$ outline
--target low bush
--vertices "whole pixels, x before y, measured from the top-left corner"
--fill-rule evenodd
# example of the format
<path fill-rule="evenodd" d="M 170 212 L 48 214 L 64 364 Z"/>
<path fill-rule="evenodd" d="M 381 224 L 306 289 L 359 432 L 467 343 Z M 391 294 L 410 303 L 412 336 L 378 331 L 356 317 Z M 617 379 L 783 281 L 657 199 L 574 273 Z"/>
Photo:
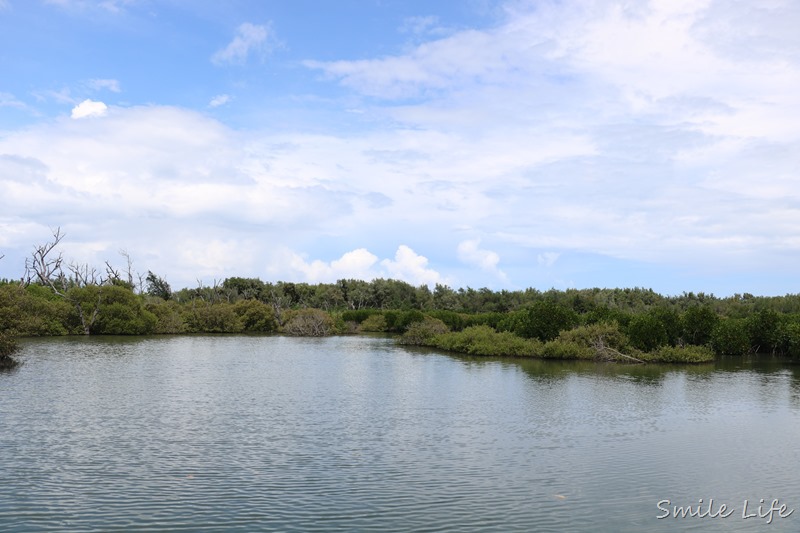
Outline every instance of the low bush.
<path fill-rule="evenodd" d="M 368 332 L 383 332 L 387 331 L 387 323 L 385 317 L 381 314 L 373 314 L 363 321 L 361 322 L 360 327 L 361 331 Z"/>
<path fill-rule="evenodd" d="M 303 336 L 318 337 L 330 335 L 335 333 L 335 324 L 333 318 L 327 313 L 319 309 L 307 308 L 309 309 L 302 309 L 293 314 L 284 326 L 284 332 L 290 335 L 297 336 Z"/>
<path fill-rule="evenodd" d="M 538 356 L 548 359 L 575 359 L 590 360 L 595 358 L 595 350 L 580 343 L 556 339 L 544 343 Z"/>
<path fill-rule="evenodd" d="M 498 332 L 487 326 L 472 326 L 460 332 L 451 332 L 433 337 L 432 345 L 446 350 L 474 355 L 517 357 L 528 357 L 536 355 L 541 343 L 535 340 L 529 340 L 521 338 L 509 332 Z"/>
<path fill-rule="evenodd" d="M 670 363 L 706 363 L 714 361 L 714 352 L 709 348 L 705 346 L 688 345 L 680 347 L 663 346 L 652 352 L 641 356 L 644 360 L 649 362 Z"/>
<path fill-rule="evenodd" d="M 422 322 L 415 322 L 411 324 L 403 335 L 398 340 L 399 344 L 416 345 L 429 345 L 436 335 L 441 335 L 449 332 L 449 328 L 442 320 L 428 316 L 426 316 Z"/>

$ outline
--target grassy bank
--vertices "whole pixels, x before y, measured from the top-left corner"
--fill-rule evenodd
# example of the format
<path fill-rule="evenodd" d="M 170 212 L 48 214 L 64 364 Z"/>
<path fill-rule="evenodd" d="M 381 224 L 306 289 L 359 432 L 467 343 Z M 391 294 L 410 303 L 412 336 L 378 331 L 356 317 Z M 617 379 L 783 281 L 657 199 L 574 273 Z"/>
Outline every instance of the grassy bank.
<path fill-rule="evenodd" d="M 581 326 L 560 333 L 555 339 L 544 342 L 538 339 L 526 339 L 506 331 L 498 331 L 486 325 L 473 326 L 457 332 L 447 331 L 447 326 L 440 320 L 428 317 L 424 321 L 413 324 L 398 340 L 401 344 L 426 346 L 468 355 L 485 356 L 538 358 L 545 359 L 608 361 L 627 363 L 705 363 L 714 361 L 714 352 L 705 346 L 662 346 L 646 352 L 633 347 L 616 322 Z"/>

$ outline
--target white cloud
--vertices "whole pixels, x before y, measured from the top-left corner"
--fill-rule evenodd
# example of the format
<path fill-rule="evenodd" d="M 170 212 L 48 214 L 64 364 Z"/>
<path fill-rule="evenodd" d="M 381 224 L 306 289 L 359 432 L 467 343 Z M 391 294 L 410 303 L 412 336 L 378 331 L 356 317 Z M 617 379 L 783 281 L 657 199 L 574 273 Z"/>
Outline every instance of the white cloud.
<path fill-rule="evenodd" d="M 307 261 L 304 257 L 288 248 L 272 259 L 272 263 L 268 270 L 274 276 L 288 275 L 294 279 L 299 277 L 308 282 L 315 283 L 325 282 L 329 283 L 341 279 L 355 279 L 372 280 L 378 278 L 389 278 L 405 281 L 413 285 L 432 285 L 446 281 L 436 270 L 429 268 L 427 258 L 418 254 L 406 245 L 400 245 L 397 250 L 393 259 L 386 258 L 379 262 L 377 257 L 366 249 L 361 248 L 345 253 L 338 259 L 328 262 L 317 260 Z"/>
<path fill-rule="evenodd" d="M 428 259 L 425 257 L 416 253 L 409 247 L 405 245 L 400 245 L 396 252 L 394 260 L 386 259 L 382 260 L 381 264 L 386 270 L 390 278 L 405 281 L 413 285 L 425 285 L 432 286 L 438 283 L 445 283 L 446 281 L 438 272 L 428 267 Z"/>
<path fill-rule="evenodd" d="M 219 107 L 224 105 L 228 103 L 231 99 L 230 95 L 226 94 L 221 94 L 212 98 L 208 105 L 213 108 Z"/>
<path fill-rule="evenodd" d="M 107 106 L 103 102 L 86 99 L 72 109 L 71 116 L 74 119 L 79 119 L 89 117 L 104 116 L 107 112 Z"/>
<path fill-rule="evenodd" d="M 236 34 L 232 41 L 224 48 L 213 54 L 211 58 L 212 63 L 216 65 L 233 64 L 244 64 L 252 53 L 256 53 L 263 54 L 269 51 L 270 41 L 273 37 L 272 30 L 270 25 L 257 25 L 250 23 L 243 23 L 237 29 Z"/>
<path fill-rule="evenodd" d="M 480 239 L 473 239 L 460 242 L 457 249 L 457 254 L 460 261 L 470 265 L 476 266 L 482 270 L 493 274 L 502 279 L 506 279 L 506 274 L 498 268 L 500 257 L 496 252 L 479 248 Z"/>
<path fill-rule="evenodd" d="M 367 250 L 362 248 L 343 254 L 339 259 L 328 262 L 317 260 L 307 262 L 300 254 L 287 250 L 276 259 L 273 269 L 277 270 L 288 269 L 292 274 L 301 276 L 305 281 L 314 283 L 333 282 L 339 279 L 358 279 L 371 280 L 381 276 L 375 268 L 378 258 Z"/>
<path fill-rule="evenodd" d="M 114 79 L 92 79 L 88 81 L 88 86 L 95 90 L 108 90 L 112 92 L 117 93 L 121 92 L 119 81 Z"/>

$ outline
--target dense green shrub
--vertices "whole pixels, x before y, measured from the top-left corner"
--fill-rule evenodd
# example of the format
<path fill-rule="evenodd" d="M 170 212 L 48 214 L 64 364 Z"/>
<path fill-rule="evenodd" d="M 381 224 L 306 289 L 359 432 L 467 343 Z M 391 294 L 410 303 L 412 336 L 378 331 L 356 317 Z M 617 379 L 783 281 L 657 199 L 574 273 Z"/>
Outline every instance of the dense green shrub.
<path fill-rule="evenodd" d="M 523 338 L 534 338 L 544 341 L 555 339 L 561 331 L 570 329 L 578 324 L 578 315 L 570 308 L 545 300 L 537 302 L 525 309 L 511 313 L 500 323 L 499 328 L 505 331 L 510 331 Z"/>
<path fill-rule="evenodd" d="M 243 330 L 247 332 L 258 333 L 274 332 L 277 328 L 277 324 L 274 311 L 272 307 L 260 301 L 259 300 L 240 300 L 234 304 L 234 312 L 239 317 Z"/>
<path fill-rule="evenodd" d="M 429 316 L 435 318 L 443 322 L 448 327 L 450 331 L 461 331 L 468 325 L 469 315 L 463 314 L 448 310 L 432 310 L 425 313 Z"/>
<path fill-rule="evenodd" d="M 24 336 L 63 335 L 67 333 L 65 323 L 70 312 L 70 307 L 62 298 L 54 299 L 50 298 L 52 291 L 42 294 L 39 290 L 43 287 L 37 286 L 38 289 L 30 290 L 21 287 L 17 284 L 0 285 L 0 330 L 14 329 L 17 335 Z"/>
<path fill-rule="evenodd" d="M 424 321 L 424 314 L 418 310 L 413 310 L 403 311 L 392 310 L 388 311 L 384 311 L 383 315 L 386 321 L 386 330 L 392 332 L 401 333 L 405 331 L 411 323 Z"/>
<path fill-rule="evenodd" d="M 185 310 L 184 317 L 187 332 L 194 333 L 238 333 L 242 332 L 244 328 L 241 320 L 236 313 L 232 304 L 224 303 L 219 303 L 215 304 L 192 304 L 192 306 Z"/>
<path fill-rule="evenodd" d="M 709 348 L 705 346 L 688 345 L 675 347 L 669 346 L 663 346 L 651 353 L 642 355 L 639 357 L 651 362 L 670 363 L 706 363 L 714 361 L 714 352 Z"/>
<path fill-rule="evenodd" d="M 0 370 L 8 370 L 17 366 L 19 362 L 11 356 L 18 350 L 18 345 L 13 335 L 8 331 L 0 331 Z"/>
<path fill-rule="evenodd" d="M 560 333 L 557 339 L 564 343 L 572 343 L 577 344 L 586 348 L 591 348 L 597 350 L 609 349 L 621 351 L 627 349 L 629 342 L 627 335 L 620 330 L 619 325 L 615 322 L 604 322 L 580 326 Z"/>
<path fill-rule="evenodd" d="M 500 325 L 502 321 L 506 319 L 509 313 L 501 312 L 489 312 L 487 313 L 465 314 L 461 314 L 464 318 L 464 328 L 472 326 L 483 325 L 489 326 L 497 331 L 501 331 Z"/>
<path fill-rule="evenodd" d="M 165 301 L 161 299 L 153 299 L 146 304 L 145 308 L 157 318 L 153 333 L 160 334 L 177 334 L 186 332 L 187 328 L 183 316 L 183 308 L 173 300 Z"/>
<path fill-rule="evenodd" d="M 752 347 L 758 352 L 769 353 L 777 350 L 780 341 L 779 336 L 779 332 L 781 320 L 780 316 L 776 311 L 769 309 L 762 309 L 748 317 L 745 327 L 749 330 L 749 335 Z"/>
<path fill-rule="evenodd" d="M 710 343 L 712 348 L 717 355 L 740 355 L 748 353 L 751 349 L 751 343 L 747 321 L 744 319 L 727 318 L 719 321 L 712 332 Z"/>
<path fill-rule="evenodd" d="M 617 309 L 613 309 L 605 306 L 598 306 L 581 316 L 582 321 L 586 324 L 605 323 L 615 322 L 624 328 L 629 323 L 633 315 Z"/>
<path fill-rule="evenodd" d="M 91 333 L 96 334 L 127 335 L 142 335 L 154 332 L 158 321 L 156 316 L 145 309 L 140 298 L 135 295 L 131 290 L 122 286 L 111 285 L 99 287 L 99 303 L 97 309 L 97 317 L 91 328 Z"/>
<path fill-rule="evenodd" d="M 433 345 L 441 349 L 473 355 L 500 356 L 511 356 L 516 357 L 537 355 L 540 343 L 534 340 L 523 339 L 509 332 L 497 332 L 488 326 L 471 326 L 460 332 L 450 332 L 433 337 Z"/>
<path fill-rule="evenodd" d="M 558 339 L 545 342 L 538 356 L 549 359 L 577 359 L 590 360 L 595 358 L 596 353 L 594 349 L 582 345 L 577 342 L 571 342 Z"/>
<path fill-rule="evenodd" d="M 696 305 L 686 310 L 681 316 L 682 338 L 687 343 L 695 345 L 705 345 L 710 341 L 713 330 L 720 318 L 709 305 Z"/>
<path fill-rule="evenodd" d="M 341 316 L 344 321 L 350 321 L 355 322 L 360 324 L 361 323 L 372 315 L 382 313 L 378 310 L 374 309 L 359 309 L 357 310 L 346 310 L 342 312 Z"/>
<path fill-rule="evenodd" d="M 426 316 L 422 322 L 415 322 L 410 325 L 400 338 L 398 342 L 402 344 L 415 345 L 430 345 L 434 337 L 448 332 L 449 328 L 442 320 L 428 316 Z"/>
<path fill-rule="evenodd" d="M 800 358 L 800 317 L 791 315 L 782 317 L 777 334 L 777 346 L 778 350 L 781 354 L 789 356 L 793 358 Z"/>
<path fill-rule="evenodd" d="M 383 314 L 373 314 L 363 321 L 361 323 L 360 327 L 361 331 L 368 332 L 383 332 L 387 331 L 387 323 L 385 318 Z"/>
<path fill-rule="evenodd" d="M 313 337 L 326 336 L 335 333 L 335 324 L 333 318 L 327 313 L 319 309 L 302 309 L 293 314 L 284 326 L 284 332 L 290 335 L 299 336 L 309 336 Z"/>
<path fill-rule="evenodd" d="M 627 333 L 631 343 L 635 348 L 646 351 L 651 351 L 661 346 L 668 344 L 668 336 L 667 331 L 662 322 L 657 317 L 650 313 L 646 313 L 635 317 L 631 320 L 627 327 Z"/>

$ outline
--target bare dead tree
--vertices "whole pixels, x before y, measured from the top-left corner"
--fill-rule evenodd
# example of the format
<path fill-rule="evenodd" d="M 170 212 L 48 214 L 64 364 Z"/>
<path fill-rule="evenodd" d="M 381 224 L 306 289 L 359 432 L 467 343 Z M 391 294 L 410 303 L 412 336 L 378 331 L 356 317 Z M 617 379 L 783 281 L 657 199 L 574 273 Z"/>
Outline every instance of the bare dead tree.
<path fill-rule="evenodd" d="M 43 285 L 49 286 L 57 295 L 64 296 L 63 292 L 65 289 L 63 282 L 64 279 L 62 267 L 63 261 L 63 256 L 61 252 L 55 254 L 54 250 L 63 239 L 64 237 L 59 227 L 52 231 L 53 240 L 41 245 L 34 247 L 34 251 L 31 257 L 25 259 L 25 274 L 23 280 L 23 285 L 29 285 L 34 279 Z M 59 282 L 60 288 L 55 284 Z"/>
<path fill-rule="evenodd" d="M 25 276 L 23 280 L 23 286 L 35 281 L 51 288 L 55 294 L 71 304 L 76 310 L 85 334 L 89 334 L 99 314 L 102 298 L 102 292 L 97 289 L 97 298 L 92 297 L 92 303 L 86 302 L 75 296 L 67 289 L 71 286 L 78 288 L 103 285 L 104 281 L 99 275 L 98 271 L 87 264 L 71 263 L 67 267 L 72 277 L 68 279 L 64 273 L 63 256 L 60 251 L 56 253 L 56 248 L 63 239 L 64 235 L 59 228 L 52 231 L 53 240 L 35 247 L 32 256 L 25 261 Z"/>
<path fill-rule="evenodd" d="M 73 263 L 75 262 L 69 264 L 67 268 L 71 272 L 72 276 L 70 281 L 76 286 L 80 287 L 84 287 L 92 285 L 104 285 L 108 281 L 107 278 L 103 278 L 95 267 L 91 267 L 88 263 Z"/>
<path fill-rule="evenodd" d="M 107 259 L 105 263 L 106 274 L 108 282 L 113 283 L 125 283 L 121 276 L 120 272 L 113 267 Z"/>
<path fill-rule="evenodd" d="M 127 282 L 132 289 L 139 294 L 143 294 L 146 277 L 146 274 L 135 272 L 133 268 L 133 261 L 127 250 L 122 249 L 118 252 L 125 260 L 126 264 L 124 272 L 127 279 Z"/>

